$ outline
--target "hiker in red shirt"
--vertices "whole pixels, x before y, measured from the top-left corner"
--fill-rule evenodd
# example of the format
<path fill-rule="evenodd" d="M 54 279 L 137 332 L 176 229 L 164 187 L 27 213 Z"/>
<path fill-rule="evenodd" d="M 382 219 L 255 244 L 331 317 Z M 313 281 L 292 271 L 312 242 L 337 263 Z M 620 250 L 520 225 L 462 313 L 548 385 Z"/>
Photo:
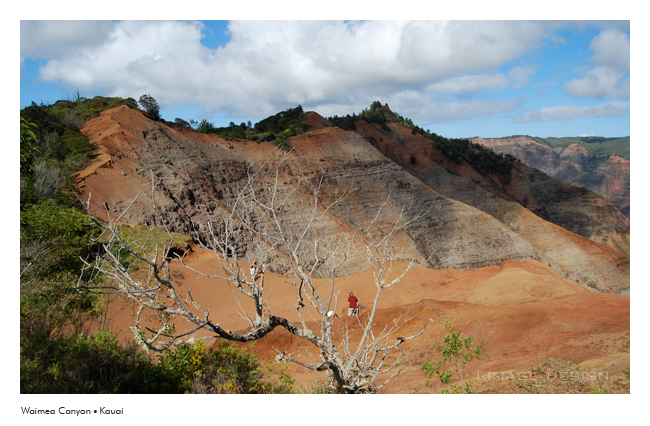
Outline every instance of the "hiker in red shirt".
<path fill-rule="evenodd" d="M 358 313 L 358 299 L 354 296 L 352 292 L 349 293 L 348 304 L 349 302 L 348 316 L 355 315 L 359 314 Z"/>

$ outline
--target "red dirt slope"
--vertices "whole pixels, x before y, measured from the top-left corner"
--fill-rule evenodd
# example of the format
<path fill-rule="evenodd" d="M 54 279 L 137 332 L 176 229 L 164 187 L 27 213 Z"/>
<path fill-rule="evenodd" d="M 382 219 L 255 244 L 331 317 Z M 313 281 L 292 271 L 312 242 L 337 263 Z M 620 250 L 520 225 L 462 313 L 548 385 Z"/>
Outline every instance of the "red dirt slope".
<path fill-rule="evenodd" d="M 403 345 L 410 353 L 411 367 L 383 388 L 383 393 L 411 393 L 425 388 L 426 378 L 420 368 L 421 364 L 438 358 L 436 347 L 446 332 L 444 325 L 447 320 L 463 331 L 463 336 L 472 335 L 476 341 L 484 340 L 489 358 L 467 364 L 467 374 L 474 379 L 476 389 L 480 391 L 498 391 L 516 392 L 518 382 L 502 373 L 498 384 L 481 379 L 507 371 L 527 371 L 551 358 L 570 361 L 600 376 L 614 377 L 629 365 L 630 325 L 630 298 L 623 296 L 589 291 L 561 277 L 547 267 L 535 261 L 508 261 L 498 267 L 488 267 L 466 272 L 449 269 L 433 270 L 423 267 L 413 268 L 399 285 L 384 291 L 376 321 L 377 330 L 395 323 L 400 314 L 415 316 L 402 331 L 405 336 L 426 326 L 424 335 Z M 238 314 L 232 291 L 226 283 L 203 277 L 176 264 L 181 271 L 180 288 L 183 292 L 191 289 L 193 299 L 203 305 L 211 307 L 211 317 L 233 331 L 246 329 L 246 320 Z M 340 335 L 346 325 L 354 332 L 360 328 L 345 312 L 348 291 L 354 291 L 362 303 L 368 304 L 374 294 L 370 270 L 358 274 L 337 280 L 335 290 L 338 296 L 334 329 Z M 277 329 L 250 347 L 265 360 L 272 360 L 277 353 L 273 348 L 300 356 L 317 355 L 307 343 L 296 338 L 283 329 Z M 265 291 L 272 291 L 268 302 L 275 315 L 285 315 L 291 321 L 298 321 L 294 308 L 296 297 L 295 288 L 286 283 L 286 277 L 267 272 L 265 279 Z M 121 330 L 125 339 L 130 339 L 132 335 L 127 328 L 133 324 L 135 309 L 116 302 L 112 307 L 112 329 Z M 314 372 L 290 363 L 289 372 L 295 377 L 297 388 L 308 388 L 327 378 L 325 372 Z M 205 273 L 214 272 L 218 264 L 211 253 L 202 252 L 189 255 L 188 264 Z M 327 279 L 317 283 L 327 288 Z M 177 331 L 184 327 L 179 319 Z M 436 385 L 434 392 L 443 389 Z M 363 310 L 359 318 L 364 321 Z"/>

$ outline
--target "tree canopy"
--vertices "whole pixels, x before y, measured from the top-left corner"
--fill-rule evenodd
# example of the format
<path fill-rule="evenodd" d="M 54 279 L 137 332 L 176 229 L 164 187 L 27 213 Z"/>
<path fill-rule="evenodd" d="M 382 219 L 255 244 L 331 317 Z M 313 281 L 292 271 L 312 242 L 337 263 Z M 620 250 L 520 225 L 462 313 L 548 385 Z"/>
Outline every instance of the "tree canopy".
<path fill-rule="evenodd" d="M 148 94 L 143 94 L 139 99 L 139 104 L 144 110 L 147 115 L 156 120 L 160 120 L 160 108 L 158 103 L 152 96 Z"/>

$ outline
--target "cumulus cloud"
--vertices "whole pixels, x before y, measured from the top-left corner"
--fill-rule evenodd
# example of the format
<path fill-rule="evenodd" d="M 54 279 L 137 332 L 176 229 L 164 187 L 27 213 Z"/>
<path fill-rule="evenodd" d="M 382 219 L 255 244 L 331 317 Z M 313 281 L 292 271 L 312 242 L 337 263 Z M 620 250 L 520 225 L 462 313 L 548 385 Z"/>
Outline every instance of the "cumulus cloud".
<path fill-rule="evenodd" d="M 509 88 L 520 88 L 529 82 L 530 77 L 534 72 L 537 67 L 528 66 L 524 67 L 513 67 L 507 74 L 499 73 L 489 74 L 465 75 L 446 79 L 427 86 L 425 90 L 441 95 L 453 95 L 465 93 L 475 93 L 483 91 L 498 90 L 503 90 Z"/>
<path fill-rule="evenodd" d="M 163 22 L 159 21 L 149 22 L 123 21 L 112 25 L 110 31 L 91 45 L 72 50 L 68 53 L 50 60 L 40 71 L 41 78 L 45 81 L 58 81 L 82 88 L 97 88 L 121 94 L 135 95 L 141 91 L 166 90 L 162 84 L 172 88 L 192 83 L 192 70 L 204 68 L 202 61 L 210 55 L 209 49 L 202 47 L 200 41 L 202 25 L 197 23 Z M 180 81 L 175 79 L 182 77 Z"/>
<path fill-rule="evenodd" d="M 61 57 L 72 51 L 88 48 L 92 48 L 102 44 L 109 36 L 115 25 L 109 21 L 40 21 L 22 20 L 20 24 L 20 42 L 21 62 L 26 58 L 42 58 L 51 59 Z"/>
<path fill-rule="evenodd" d="M 509 83 L 507 77 L 503 74 L 480 74 L 478 75 L 465 75 L 448 79 L 429 85 L 426 90 L 442 95 L 447 95 L 463 93 L 473 93 L 486 90 L 501 90 L 507 88 Z"/>
<path fill-rule="evenodd" d="M 195 22 L 124 21 L 90 23 L 73 31 L 77 34 L 90 33 L 91 37 L 58 36 L 60 41 L 70 40 L 66 48 L 60 48 L 46 35 L 55 32 L 57 24 L 38 22 L 21 27 L 29 37 L 21 41 L 21 58 L 39 55 L 51 57 L 39 74 L 44 81 L 59 81 L 70 87 L 85 89 L 100 89 L 117 96 L 137 96 L 149 92 L 162 106 L 193 102 L 208 111 L 229 110 L 233 113 L 262 116 L 292 105 L 349 105 L 389 97 L 392 93 L 411 90 L 421 92 L 430 86 L 450 93 L 464 85 L 466 92 L 524 84 L 531 70 L 523 68 L 504 74 L 491 73 L 504 64 L 524 54 L 549 36 L 548 23 L 512 21 L 441 22 L 437 21 L 373 21 L 351 22 L 307 21 L 236 21 L 229 24 L 231 39 L 227 45 L 212 51 L 201 44 L 204 26 Z M 59 23 L 58 29 L 69 28 L 69 23 Z M 458 77 L 472 73 L 474 77 Z"/>
<path fill-rule="evenodd" d="M 630 102 L 626 101 L 615 101 L 592 106 L 586 106 L 566 105 L 544 108 L 538 111 L 531 111 L 516 119 L 515 122 L 520 123 L 529 123 L 554 121 L 565 122 L 582 118 L 595 118 L 624 116 L 630 114 Z"/>
<path fill-rule="evenodd" d="M 629 72 L 630 68 L 630 40 L 628 35 L 622 31 L 609 29 L 602 32 L 592 40 L 590 47 L 595 52 L 591 60 L 596 64 L 613 68 L 622 72 Z"/>
<path fill-rule="evenodd" d="M 327 116 L 358 112 L 375 100 L 389 103 L 394 110 L 422 125 L 513 113 L 524 102 L 524 98 L 512 99 L 513 94 L 489 100 L 489 93 L 525 87 L 538 69 L 536 65 L 513 66 L 517 60 L 547 42 L 556 43 L 555 28 L 566 24 L 554 22 L 501 21 L 232 21 L 228 26 L 230 41 L 214 50 L 202 45 L 207 28 L 201 22 L 157 21 L 72 21 L 22 21 L 21 26 L 21 62 L 26 58 L 44 58 L 47 62 L 40 69 L 41 80 L 48 82 L 60 82 L 69 88 L 77 88 L 87 93 L 102 92 L 111 95 L 136 98 L 145 93 L 153 95 L 162 107 L 189 104 L 202 108 L 206 113 L 219 112 L 221 116 L 260 118 L 298 104 Z M 591 43 L 593 68 L 564 86 L 575 97 L 605 97 L 624 98 L 629 96 L 629 35 L 618 27 L 604 29 Z M 592 107 L 560 106 L 527 113 L 518 122 L 565 120 L 586 116 L 618 115 L 629 113 L 629 103 L 612 102 Z M 455 102 L 440 98 L 457 96 Z"/>
<path fill-rule="evenodd" d="M 567 82 L 564 86 L 566 91 L 572 96 L 578 98 L 587 97 L 601 99 L 606 97 L 625 98 L 630 96 L 629 76 L 630 64 L 630 41 L 628 35 L 620 30 L 608 29 L 603 31 L 591 41 L 590 47 L 593 52 L 592 61 L 596 66 L 585 73 L 584 77 Z"/>
<path fill-rule="evenodd" d="M 630 96 L 629 78 L 622 73 L 613 68 L 605 66 L 599 66 L 587 72 L 584 78 L 572 80 L 566 83 L 564 87 L 571 96 L 579 98 L 586 97 L 601 99 L 606 97 L 623 98 Z"/>
<path fill-rule="evenodd" d="M 387 103 L 402 115 L 406 116 L 423 125 L 440 124 L 445 124 L 461 120 L 470 120 L 479 117 L 499 115 L 513 112 L 524 102 L 523 98 L 507 101 L 476 100 L 463 102 L 457 100 L 452 102 L 426 98 L 422 97 L 420 93 L 415 91 L 405 91 L 391 96 Z"/>

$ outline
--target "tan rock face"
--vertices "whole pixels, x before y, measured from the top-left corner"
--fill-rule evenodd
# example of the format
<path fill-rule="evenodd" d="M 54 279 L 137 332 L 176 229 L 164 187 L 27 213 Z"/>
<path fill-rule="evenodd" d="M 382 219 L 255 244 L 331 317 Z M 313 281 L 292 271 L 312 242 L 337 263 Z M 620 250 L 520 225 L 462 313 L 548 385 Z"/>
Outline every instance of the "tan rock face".
<path fill-rule="evenodd" d="M 600 194 L 611 202 L 616 206 L 629 218 L 630 216 L 630 162 L 618 156 L 611 156 L 607 161 L 599 166 L 589 174 L 578 180 L 576 184 L 589 188 Z"/>
<path fill-rule="evenodd" d="M 527 137 L 492 139 L 475 138 L 474 141 L 488 147 L 500 153 L 512 155 L 524 163 L 543 172 L 552 178 L 586 188 L 600 194 L 614 205 L 628 218 L 630 217 L 630 170 L 629 161 L 617 156 L 612 156 L 595 169 L 588 171 L 587 164 L 591 159 L 590 153 L 583 147 L 577 144 L 572 144 L 564 148 L 558 147 L 554 149 Z"/>
<path fill-rule="evenodd" d="M 389 199 L 378 221 L 378 229 L 389 227 L 405 205 L 412 212 L 426 212 L 422 218 L 397 237 L 395 244 L 402 246 L 414 244 L 417 249 L 403 257 L 413 258 L 432 268 L 450 268 L 465 270 L 500 264 L 509 259 L 538 261 L 549 266 L 562 276 L 583 286 L 614 293 L 629 291 L 629 221 L 603 198 L 579 188 L 562 184 L 530 168 L 518 166 L 506 186 L 492 176 L 480 174 L 467 164 L 449 164 L 428 139 L 406 128 L 391 124 L 388 131 L 360 121 L 354 133 L 334 127 L 315 113 L 306 116 L 314 129 L 290 140 L 294 150 L 279 177 L 278 194 L 292 194 L 283 218 L 298 228 L 304 219 L 315 185 L 322 181 L 319 196 L 323 200 L 332 199 L 344 189 L 353 189 L 353 194 L 326 214 L 309 240 L 318 241 L 321 252 L 326 253 L 344 238 L 367 225 L 385 200 Z M 273 144 L 234 140 L 182 130 L 149 120 L 138 112 L 124 106 L 108 111 L 85 124 L 83 132 L 101 148 L 103 161 L 78 175 L 86 196 L 92 192 L 92 207 L 96 215 L 104 218 L 107 208 L 113 218 L 141 193 L 124 218 L 127 222 L 160 225 L 162 220 L 175 231 L 205 239 L 207 221 L 218 222 L 249 171 L 274 155 Z M 286 273 L 282 252 L 267 262 L 276 272 Z M 360 272 L 361 263 L 352 260 L 338 273 L 342 276 Z M 152 178 L 156 183 L 154 194 L 160 217 L 154 214 L 149 196 Z M 247 245 L 237 249 L 246 256 Z M 333 260 L 326 259 L 323 267 L 327 268 Z M 303 185 L 292 193 L 299 180 Z"/>

